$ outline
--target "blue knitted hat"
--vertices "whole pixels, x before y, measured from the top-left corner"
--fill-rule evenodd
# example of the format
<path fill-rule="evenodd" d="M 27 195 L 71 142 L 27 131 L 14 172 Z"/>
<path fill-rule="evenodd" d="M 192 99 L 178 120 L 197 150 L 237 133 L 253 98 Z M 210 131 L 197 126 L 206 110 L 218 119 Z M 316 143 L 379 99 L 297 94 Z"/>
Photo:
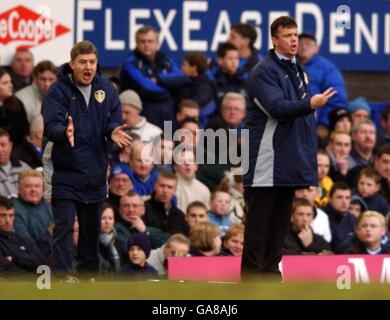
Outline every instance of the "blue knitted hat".
<path fill-rule="evenodd" d="M 371 112 L 371 108 L 366 98 L 362 97 L 358 97 L 349 104 L 347 108 L 348 113 L 350 114 L 354 112 L 359 109 L 363 109 L 367 111 L 370 116 Z"/>
<path fill-rule="evenodd" d="M 122 174 L 127 174 L 131 180 L 131 171 L 129 167 L 127 165 L 123 164 L 117 164 L 112 166 L 111 166 L 110 170 L 110 174 L 109 179 L 110 181 L 115 175 Z"/>

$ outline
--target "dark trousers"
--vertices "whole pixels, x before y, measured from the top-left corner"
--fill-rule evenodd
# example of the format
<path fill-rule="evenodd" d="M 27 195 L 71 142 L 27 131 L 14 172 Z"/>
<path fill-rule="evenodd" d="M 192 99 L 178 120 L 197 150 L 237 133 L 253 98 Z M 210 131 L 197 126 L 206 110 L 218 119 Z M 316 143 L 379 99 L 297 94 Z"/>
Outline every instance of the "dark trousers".
<path fill-rule="evenodd" d="M 246 219 L 244 239 L 244 244 L 242 260 L 242 276 L 252 275 L 278 273 L 278 265 L 281 259 L 281 252 L 284 239 L 288 231 L 292 205 L 295 189 L 287 187 L 264 187 L 259 188 L 245 188 L 245 198 L 248 209 Z"/>
<path fill-rule="evenodd" d="M 55 222 L 54 235 L 54 246 L 53 250 L 54 264 L 54 271 L 58 273 L 73 273 L 74 248 L 73 245 L 73 230 L 76 213 L 78 218 L 79 228 L 79 236 L 77 250 L 79 263 L 78 268 L 78 272 L 97 272 L 99 267 L 99 257 L 98 253 L 100 228 L 101 202 L 86 204 L 72 200 L 60 199 L 53 199 L 52 202 L 53 213 Z"/>

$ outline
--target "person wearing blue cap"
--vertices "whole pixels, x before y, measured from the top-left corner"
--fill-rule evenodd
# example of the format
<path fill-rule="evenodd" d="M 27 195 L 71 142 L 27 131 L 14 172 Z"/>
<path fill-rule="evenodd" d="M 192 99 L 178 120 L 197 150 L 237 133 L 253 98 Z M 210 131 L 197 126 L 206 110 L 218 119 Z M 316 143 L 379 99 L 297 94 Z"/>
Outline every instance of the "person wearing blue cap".
<path fill-rule="evenodd" d="M 127 165 L 123 164 L 112 164 L 110 168 L 110 175 L 108 179 L 109 193 L 108 199 L 105 201 L 113 206 L 116 219 L 118 216 L 118 212 L 120 200 L 121 197 L 126 194 L 133 189 L 133 184 L 131 178 L 131 170 Z"/>
<path fill-rule="evenodd" d="M 130 275 L 140 279 L 151 278 L 157 278 L 158 276 L 157 272 L 152 266 L 148 265 L 146 259 L 149 257 L 151 249 L 151 242 L 149 238 L 146 234 L 138 233 L 133 235 L 130 239 L 128 243 L 128 253 L 129 263 L 125 265 L 121 268 L 122 275 Z"/>
<path fill-rule="evenodd" d="M 354 100 L 348 105 L 347 110 L 352 120 L 353 125 L 355 125 L 359 122 L 369 119 L 371 114 L 371 108 L 366 98 L 362 97 L 359 97 Z"/>

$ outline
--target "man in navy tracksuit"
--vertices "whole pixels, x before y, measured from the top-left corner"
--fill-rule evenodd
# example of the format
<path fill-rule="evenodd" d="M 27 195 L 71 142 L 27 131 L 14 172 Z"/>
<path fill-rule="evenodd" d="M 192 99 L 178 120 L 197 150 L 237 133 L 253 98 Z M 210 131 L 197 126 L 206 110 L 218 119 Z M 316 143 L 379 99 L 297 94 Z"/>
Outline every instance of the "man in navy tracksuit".
<path fill-rule="evenodd" d="M 317 185 L 316 138 L 314 113 L 315 109 L 323 106 L 336 92 L 331 88 L 324 92 L 310 98 L 307 78 L 299 62 L 295 57 L 298 49 L 297 25 L 293 18 L 282 15 L 271 24 L 271 33 L 274 49 L 258 64 L 254 68 L 248 80 L 248 102 L 246 126 L 249 130 L 249 169 L 245 176 L 245 197 L 248 207 L 242 263 L 242 275 L 279 273 L 278 264 L 281 258 L 281 250 L 289 225 L 294 189 Z"/>
<path fill-rule="evenodd" d="M 42 112 L 44 117 L 45 137 L 54 143 L 52 157 L 54 171 L 52 178 L 52 204 L 55 223 L 54 236 L 54 269 L 59 273 L 72 274 L 73 254 L 72 238 L 75 215 L 77 211 L 79 227 L 78 258 L 79 262 L 79 271 L 94 272 L 98 270 L 98 252 L 100 221 L 100 205 L 107 196 L 107 168 L 108 162 L 107 145 L 110 140 L 122 147 L 131 143 L 131 138 L 122 130 L 127 126 L 122 124 L 119 100 L 111 83 L 100 75 L 97 63 L 97 49 L 90 41 L 81 41 L 74 46 L 71 51 L 71 61 L 61 66 L 58 75 L 58 80 L 53 84 L 44 100 Z"/>

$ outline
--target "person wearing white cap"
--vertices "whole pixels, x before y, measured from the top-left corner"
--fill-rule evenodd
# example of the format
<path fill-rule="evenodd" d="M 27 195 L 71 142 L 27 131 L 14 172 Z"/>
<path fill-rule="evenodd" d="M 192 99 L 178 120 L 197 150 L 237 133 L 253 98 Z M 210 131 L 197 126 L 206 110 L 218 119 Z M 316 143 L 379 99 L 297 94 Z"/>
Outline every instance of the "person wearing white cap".
<path fill-rule="evenodd" d="M 121 103 L 122 117 L 124 121 L 127 125 L 131 132 L 137 134 L 140 138 L 142 142 L 146 143 L 151 142 L 155 138 L 159 136 L 163 132 L 160 128 L 153 124 L 147 121 L 145 117 L 140 116 L 142 109 L 142 102 L 139 96 L 135 91 L 129 89 L 124 91 L 119 95 L 119 99 Z"/>

